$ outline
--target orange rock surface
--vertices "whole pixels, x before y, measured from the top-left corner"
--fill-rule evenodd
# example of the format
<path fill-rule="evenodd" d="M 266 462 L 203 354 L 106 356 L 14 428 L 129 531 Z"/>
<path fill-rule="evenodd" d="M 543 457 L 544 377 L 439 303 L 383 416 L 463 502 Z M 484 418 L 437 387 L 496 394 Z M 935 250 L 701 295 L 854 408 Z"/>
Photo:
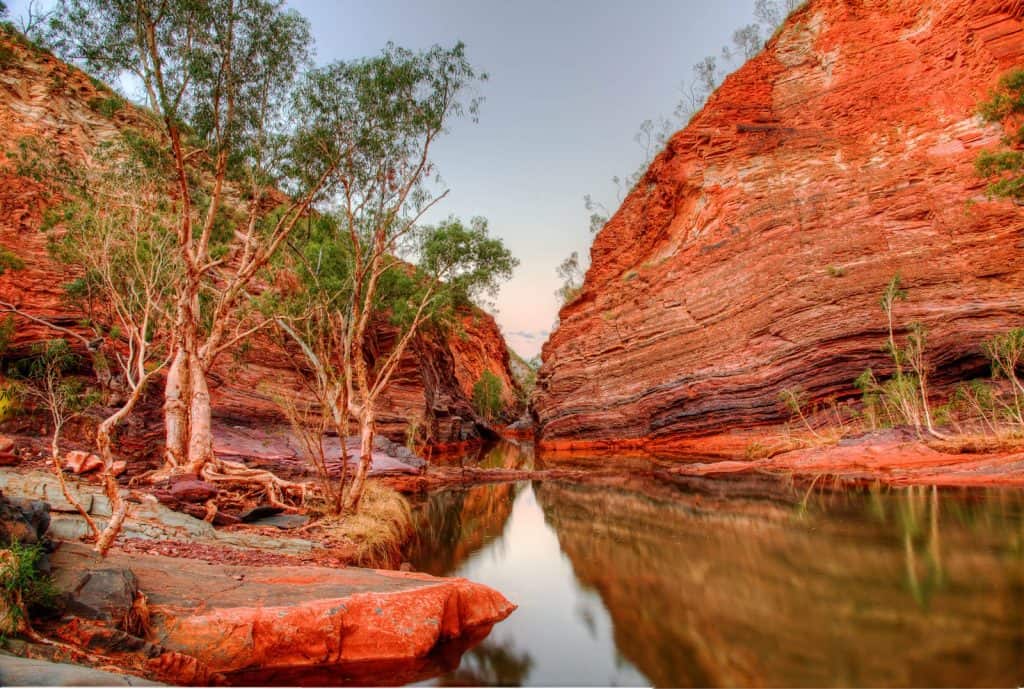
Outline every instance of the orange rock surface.
<path fill-rule="evenodd" d="M 910 298 L 895 307 L 898 328 L 919 320 L 928 330 L 927 350 L 937 391 L 954 380 L 988 373 L 980 345 L 988 336 L 1024 324 L 1024 212 L 1009 201 L 989 201 L 972 165 L 981 150 L 998 145 L 1001 130 L 976 116 L 977 107 L 1004 72 L 1024 62 L 1024 4 L 1018 0 L 895 0 L 886 3 L 813 0 L 794 12 L 763 52 L 727 79 L 687 127 L 674 136 L 593 243 L 590 266 L 580 295 L 560 312 L 560 324 L 545 347 L 534 406 L 544 446 L 560 448 L 671 444 L 682 439 L 784 420 L 789 415 L 778 396 L 782 389 L 801 386 L 818 399 L 855 394 L 853 380 L 869 366 L 883 376 L 892 368 L 883 346 L 887 324 L 878 302 L 885 284 L 898 272 Z"/>
<path fill-rule="evenodd" d="M 25 136 L 48 142 L 70 162 L 87 159 L 101 142 L 112 140 L 128 127 L 151 132 L 154 126 L 141 111 L 126 104 L 108 118 L 89 105 L 111 95 L 98 89 L 85 74 L 46 54 L 15 43 L 0 33 L 0 47 L 11 50 L 13 57 L 0 65 L 0 248 L 13 253 L 25 267 L 0 273 L 0 299 L 64 327 L 74 327 L 81 316 L 63 300 L 64 286 L 71 278 L 64 266 L 50 259 L 41 225 L 46 206 L 39 183 L 17 174 L 15 163 L 7 157 Z M 504 340 L 492 316 L 471 307 L 462 316 L 460 332 L 444 337 L 425 335 L 405 357 L 386 394 L 377 430 L 403 441 L 409 423 L 418 423 L 424 437 L 437 443 L 479 438 L 478 421 L 471 406 L 472 386 L 486 368 L 500 377 L 508 403 L 515 404 L 517 392 Z M 257 337 L 239 361 L 229 353 L 218 361 L 211 383 L 215 414 L 235 422 L 250 423 L 279 417 L 271 392 L 300 391 L 300 383 L 281 354 L 265 339 Z M 11 345 L 13 353 L 27 353 L 31 344 L 60 335 L 40 324 L 18 317 Z M 386 348 L 395 335 L 384 325 L 377 328 L 374 348 Z"/>
<path fill-rule="evenodd" d="M 459 578 L 441 579 L 427 575 L 351 568 L 333 569 L 305 566 L 248 567 L 184 561 L 157 556 L 114 552 L 103 562 L 104 567 L 131 567 L 149 604 L 151 642 L 196 659 L 212 672 L 316 666 L 348 662 L 408 660 L 425 656 L 441 641 L 477 633 L 510 615 L 516 606 L 488 587 Z M 59 585 L 73 580 L 78 571 L 96 565 L 87 547 L 65 544 L 52 557 Z"/>

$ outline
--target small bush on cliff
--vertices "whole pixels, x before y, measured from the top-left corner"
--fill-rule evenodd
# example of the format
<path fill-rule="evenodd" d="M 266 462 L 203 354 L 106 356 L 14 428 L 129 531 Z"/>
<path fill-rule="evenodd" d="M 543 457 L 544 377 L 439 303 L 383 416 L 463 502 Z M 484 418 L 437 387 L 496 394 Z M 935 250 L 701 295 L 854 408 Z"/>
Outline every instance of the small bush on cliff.
<path fill-rule="evenodd" d="M 55 605 L 57 592 L 51 578 L 40 571 L 40 563 L 44 554 L 42 548 L 37 544 L 25 545 L 13 542 L 4 550 L 0 550 L 0 641 L 8 634 L 16 634 L 31 631 L 30 613 L 33 608 L 51 608 Z"/>
<path fill-rule="evenodd" d="M 1008 381 L 1013 401 L 1003 403 L 1004 413 L 1012 422 L 1024 427 L 1024 386 L 1018 373 L 1024 366 L 1024 328 L 1018 328 L 989 339 L 982 348 L 992 364 L 992 373 L 994 378 L 1004 378 Z"/>
<path fill-rule="evenodd" d="M 943 437 L 936 429 L 929 401 L 928 384 L 929 364 L 925 355 L 926 331 L 920 323 L 910 323 L 906 347 L 899 347 L 895 337 L 894 310 L 896 302 L 906 300 L 907 292 L 902 288 L 900 275 L 896 274 L 885 287 L 879 303 L 886 316 L 888 333 L 885 349 L 893 359 L 894 373 L 888 380 L 880 381 L 869 367 L 854 383 L 863 393 L 865 415 L 873 426 L 880 422 L 886 425 L 912 425 L 919 433 L 925 428 L 932 436 Z"/>
<path fill-rule="evenodd" d="M 24 261 L 12 252 L 4 247 L 0 245 L 0 275 L 4 274 L 7 270 L 19 270 L 25 267 Z"/>
<path fill-rule="evenodd" d="M 581 266 L 578 252 L 573 251 L 571 255 L 560 263 L 555 272 L 562 281 L 562 286 L 554 293 L 560 300 L 561 305 L 565 305 L 573 301 L 579 294 L 582 288 L 584 275 L 584 271 Z"/>
<path fill-rule="evenodd" d="M 502 393 L 502 383 L 499 377 L 490 370 L 485 370 L 478 381 L 474 384 L 472 400 L 475 411 L 487 421 L 492 422 L 499 416 L 503 408 Z"/>
<path fill-rule="evenodd" d="M 779 394 L 780 399 L 792 415 L 797 416 L 809 432 L 816 437 L 820 437 L 818 433 L 812 426 L 805 415 L 804 410 L 808 403 L 808 393 L 800 387 L 783 389 Z"/>
<path fill-rule="evenodd" d="M 1024 203 L 1024 124 L 1021 120 L 1024 115 L 1024 69 L 1017 69 L 1006 74 L 1001 78 L 996 89 L 990 93 L 989 99 L 980 104 L 979 113 L 986 122 L 1005 123 L 1010 130 L 1002 139 L 1003 149 L 983 151 L 976 160 L 976 169 L 979 175 L 991 181 L 987 189 L 990 196 L 1000 198 L 1009 198 L 1019 203 Z"/>
<path fill-rule="evenodd" d="M 107 118 L 111 118 L 124 107 L 125 103 L 121 98 L 115 95 L 110 97 L 104 98 L 100 97 L 89 99 L 88 104 L 89 108 Z"/>

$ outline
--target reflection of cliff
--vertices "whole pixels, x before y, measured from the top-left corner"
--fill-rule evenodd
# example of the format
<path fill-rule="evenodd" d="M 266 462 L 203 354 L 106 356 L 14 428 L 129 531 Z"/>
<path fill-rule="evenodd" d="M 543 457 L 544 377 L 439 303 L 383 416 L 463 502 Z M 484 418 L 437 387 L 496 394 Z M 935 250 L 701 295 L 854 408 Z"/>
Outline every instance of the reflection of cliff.
<path fill-rule="evenodd" d="M 407 558 L 418 570 L 441 576 L 452 572 L 471 555 L 501 535 L 511 512 L 518 485 L 507 483 L 483 485 L 464 490 L 453 490 L 431 493 L 415 514 L 416 536 L 407 553 Z"/>
<path fill-rule="evenodd" d="M 582 584 L 597 589 L 612 616 L 618 649 L 657 685 L 836 686 L 986 686 L 1019 684 L 1024 678 L 1024 562 L 1021 558 L 1022 496 L 1007 494 L 978 506 L 958 500 L 943 502 L 924 490 L 885 496 L 831 497 L 849 503 L 830 506 L 827 514 L 816 514 L 813 498 L 807 510 L 768 506 L 753 511 L 704 513 L 678 504 L 653 502 L 638 495 L 589 487 L 536 483 L 536 496 Z"/>
<path fill-rule="evenodd" d="M 477 467 L 492 469 L 534 469 L 534 449 L 531 443 L 512 441 L 502 441 L 490 447 L 484 449 L 477 463 Z"/>

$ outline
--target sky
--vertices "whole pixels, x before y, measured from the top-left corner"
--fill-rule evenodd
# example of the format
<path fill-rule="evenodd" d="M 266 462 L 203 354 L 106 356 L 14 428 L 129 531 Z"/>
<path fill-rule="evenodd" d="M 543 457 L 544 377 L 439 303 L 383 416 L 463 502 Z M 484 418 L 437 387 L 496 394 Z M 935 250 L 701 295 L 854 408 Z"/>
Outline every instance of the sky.
<path fill-rule="evenodd" d="M 493 312 L 511 348 L 527 358 L 536 355 L 558 317 L 556 266 L 574 250 L 586 257 L 592 238 L 582 196 L 589 193 L 613 210 L 620 200 L 610 177 L 630 175 L 643 160 L 643 151 L 632 138 L 644 120 L 670 115 L 680 97 L 680 85 L 692 78 L 691 66 L 729 42 L 734 29 L 752 22 L 754 0 L 589 0 L 288 0 L 289 5 L 311 20 L 318 64 L 375 55 L 390 41 L 413 50 L 464 41 L 469 62 L 490 75 L 477 89 L 483 100 L 478 124 L 466 119 L 454 122 L 448 135 L 438 142 L 434 159 L 450 194 L 427 219 L 435 221 L 451 215 L 466 219 L 479 215 L 488 219 L 491 232 L 500 237 L 521 263 L 488 309 Z M 23 13 L 29 0 L 7 1 L 14 19 Z"/>

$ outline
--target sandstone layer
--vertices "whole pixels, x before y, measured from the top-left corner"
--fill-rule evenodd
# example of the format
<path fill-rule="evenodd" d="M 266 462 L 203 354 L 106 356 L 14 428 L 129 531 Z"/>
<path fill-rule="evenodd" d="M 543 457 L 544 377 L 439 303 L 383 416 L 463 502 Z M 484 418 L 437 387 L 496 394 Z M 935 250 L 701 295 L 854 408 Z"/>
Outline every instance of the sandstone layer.
<path fill-rule="evenodd" d="M 1024 60 L 1024 4 L 1017 0 L 812 0 L 792 15 L 760 54 L 728 78 L 686 128 L 674 136 L 594 242 L 582 293 L 560 311 L 560 324 L 545 346 L 534 406 L 544 444 L 551 448 L 635 443 L 668 447 L 680 439 L 780 421 L 788 416 L 779 391 L 800 387 L 817 400 L 856 394 L 852 381 L 869 366 L 882 376 L 892 369 L 883 347 L 887 325 L 878 297 L 897 272 L 909 297 L 896 305 L 897 338 L 916 320 L 928 329 L 927 353 L 938 393 L 955 380 L 988 373 L 980 346 L 988 336 L 1024 324 L 1024 213 L 1011 202 L 988 200 L 972 165 L 981 150 L 999 145 L 1001 128 L 985 124 L 975 113 L 1001 75 Z"/>
<path fill-rule="evenodd" d="M 40 231 L 47 202 L 39 182 L 17 174 L 15 162 L 7 156 L 16 152 L 21 140 L 28 138 L 47 143 L 71 164 L 91 158 L 101 143 L 113 140 L 130 130 L 153 133 L 154 125 L 144 112 L 126 103 L 117 107 L 105 106 L 115 96 L 85 74 L 0 32 L 0 250 L 15 255 L 21 268 L 5 267 L 0 255 L 0 299 L 49 322 L 74 329 L 82 316 L 64 300 L 64 286 L 75 276 L 48 255 L 46 234 Z M 471 403 L 473 386 L 485 369 L 494 372 L 501 380 L 510 418 L 515 418 L 518 392 L 504 340 L 493 318 L 476 307 L 466 307 L 452 335 L 427 333 L 404 358 L 385 394 L 377 430 L 403 442 L 411 424 L 420 440 L 439 443 L 479 438 L 486 425 L 475 413 Z M 281 418 L 272 395 L 284 393 L 305 394 L 287 359 L 267 337 L 256 337 L 249 348 L 221 356 L 211 379 L 214 414 L 236 423 L 253 424 Z M 45 325 L 18 317 L 8 353 L 13 356 L 25 355 L 35 343 L 61 335 Z M 369 358 L 388 348 L 395 335 L 384 323 L 376 327 Z"/>

